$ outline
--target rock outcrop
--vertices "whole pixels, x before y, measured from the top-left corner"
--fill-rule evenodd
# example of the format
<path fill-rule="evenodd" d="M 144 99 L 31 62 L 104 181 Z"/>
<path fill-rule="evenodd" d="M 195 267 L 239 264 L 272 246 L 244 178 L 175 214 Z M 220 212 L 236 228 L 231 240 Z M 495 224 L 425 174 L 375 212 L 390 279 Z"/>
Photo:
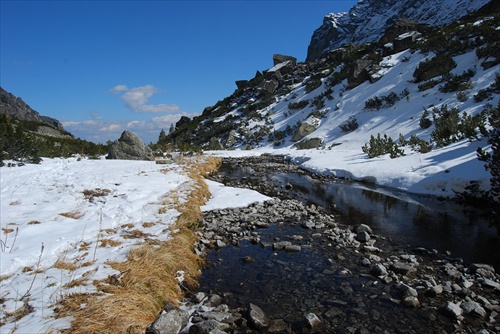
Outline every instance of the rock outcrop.
<path fill-rule="evenodd" d="M 347 12 L 326 15 L 321 26 L 313 34 L 308 48 L 307 61 L 315 61 L 329 51 L 351 43 L 359 44 L 378 41 L 384 34 L 387 29 L 393 25 L 399 18 L 405 18 L 409 20 L 434 26 L 440 26 L 448 24 L 487 4 L 490 0 L 459 0 L 455 1 L 433 0 L 404 0 L 400 1 L 390 0 L 365 0 L 359 2 Z"/>
<path fill-rule="evenodd" d="M 134 160 L 152 160 L 152 152 L 150 148 L 146 146 L 142 140 L 138 136 L 132 132 L 127 130 L 122 133 L 120 138 L 112 143 L 109 147 L 108 154 L 106 158 L 109 159 Z"/>
<path fill-rule="evenodd" d="M 45 116 L 41 116 L 38 112 L 33 109 L 20 98 L 16 97 L 12 94 L 6 91 L 0 87 L 0 113 L 5 113 L 9 117 L 13 119 L 21 120 L 26 121 L 33 121 L 43 123 L 60 131 L 65 131 L 62 124 L 56 119 L 49 117 Z"/>

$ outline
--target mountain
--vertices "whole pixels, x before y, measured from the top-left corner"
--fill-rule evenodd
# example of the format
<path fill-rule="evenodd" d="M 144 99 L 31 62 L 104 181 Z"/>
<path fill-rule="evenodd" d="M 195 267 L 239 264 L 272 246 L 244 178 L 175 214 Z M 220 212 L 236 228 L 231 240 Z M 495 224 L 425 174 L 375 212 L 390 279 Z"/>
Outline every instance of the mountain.
<path fill-rule="evenodd" d="M 21 99 L 6 91 L 0 87 L 0 167 L 5 164 L 4 160 L 12 160 L 7 163 L 11 166 L 20 165 L 27 163 L 39 163 L 42 157 L 67 157 L 74 154 L 87 155 L 91 157 L 96 157 L 103 154 L 107 151 L 107 147 L 101 144 L 97 144 L 76 138 L 70 133 L 65 131 L 61 123 L 56 119 L 41 115 L 34 110 Z"/>
<path fill-rule="evenodd" d="M 0 112 L 5 114 L 12 119 L 17 120 L 38 122 L 39 123 L 43 123 L 61 132 L 65 132 L 62 123 L 56 119 L 49 117 L 45 116 L 41 116 L 38 112 L 34 110 L 19 97 L 15 97 L 13 94 L 6 91 L 0 86 Z"/>
<path fill-rule="evenodd" d="M 248 80 L 239 80 L 233 94 L 204 109 L 202 114 L 193 118 L 182 117 L 165 140 L 180 149 L 227 150 L 253 150 L 285 154 L 305 168 L 328 174 L 372 182 L 413 192 L 447 196 L 464 191 L 471 180 L 481 189 L 489 188 L 489 173 L 485 171 L 484 163 L 477 159 L 476 149 L 480 147 L 492 152 L 487 139 L 500 122 L 498 110 L 500 87 L 500 11 L 496 1 L 491 1 L 487 11 L 474 12 L 448 25 L 435 28 L 402 18 L 395 20 L 383 33 L 384 43 L 354 43 L 329 51 L 327 56 L 313 62 L 299 62 L 291 56 L 274 55 L 272 67 Z"/>
<path fill-rule="evenodd" d="M 351 43 L 357 44 L 378 41 L 384 34 L 386 30 L 401 18 L 432 26 L 441 26 L 450 24 L 469 13 L 478 10 L 490 1 L 488 0 L 365 0 L 361 0 L 347 12 L 335 14 L 331 13 L 325 16 L 322 24 L 313 34 L 308 48 L 307 61 L 314 61 L 329 51 Z"/>

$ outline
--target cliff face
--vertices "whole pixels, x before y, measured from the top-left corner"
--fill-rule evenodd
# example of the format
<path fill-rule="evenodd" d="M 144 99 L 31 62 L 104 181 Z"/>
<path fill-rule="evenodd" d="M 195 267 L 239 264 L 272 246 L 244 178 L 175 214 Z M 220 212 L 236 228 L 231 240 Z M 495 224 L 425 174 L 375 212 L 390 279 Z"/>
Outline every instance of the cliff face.
<path fill-rule="evenodd" d="M 41 116 L 38 112 L 34 110 L 20 98 L 16 97 L 12 94 L 6 91 L 0 87 L 0 113 L 5 113 L 11 118 L 20 120 L 33 121 L 44 123 L 60 131 L 64 131 L 63 125 L 56 119 L 49 117 L 45 116 Z"/>
<path fill-rule="evenodd" d="M 398 19 L 403 18 L 420 23 L 436 26 L 446 25 L 486 5 L 491 0 L 361 0 L 348 12 L 326 15 L 321 26 L 313 33 L 309 47 L 306 61 L 314 61 L 327 51 L 335 49 L 343 45 L 355 42 L 357 44 L 378 41 L 383 35 L 387 28 L 393 25 Z"/>

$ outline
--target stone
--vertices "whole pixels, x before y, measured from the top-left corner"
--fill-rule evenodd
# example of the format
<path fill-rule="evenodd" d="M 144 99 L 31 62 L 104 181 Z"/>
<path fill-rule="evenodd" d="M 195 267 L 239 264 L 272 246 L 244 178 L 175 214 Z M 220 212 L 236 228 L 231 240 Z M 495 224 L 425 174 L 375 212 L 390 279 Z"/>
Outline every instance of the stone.
<path fill-rule="evenodd" d="M 308 313 L 305 318 L 307 327 L 314 330 L 317 326 L 321 324 L 321 320 L 313 313 Z"/>
<path fill-rule="evenodd" d="M 177 333 L 181 331 L 188 323 L 189 315 L 185 310 L 175 309 L 168 312 L 163 312 L 146 330 L 146 334 L 166 334 Z"/>
<path fill-rule="evenodd" d="M 215 240 L 217 241 L 215 243 L 217 248 L 222 248 L 226 246 L 226 245 L 223 241 L 219 240 Z"/>
<path fill-rule="evenodd" d="M 388 272 L 385 266 L 379 263 L 378 263 L 374 265 L 371 270 L 371 274 L 375 276 L 383 276 L 388 274 Z"/>
<path fill-rule="evenodd" d="M 403 297 L 411 296 L 414 297 L 418 297 L 418 293 L 415 289 L 408 285 L 403 283 L 400 283 L 398 287 L 400 292 Z"/>
<path fill-rule="evenodd" d="M 396 262 L 390 266 L 390 269 L 394 272 L 398 274 L 404 275 L 408 275 L 416 272 L 417 271 L 413 264 L 400 262 Z"/>
<path fill-rule="evenodd" d="M 227 324 L 224 324 L 212 319 L 204 321 L 200 322 L 199 322 L 192 325 L 189 329 L 189 334 L 211 334 L 215 333 L 215 330 L 220 330 L 229 327 Z M 164 333 L 167 334 L 173 333 L 175 332 L 171 332 L 169 333 Z"/>
<path fill-rule="evenodd" d="M 288 247 L 292 246 L 291 242 L 287 241 L 281 241 L 273 243 L 273 250 L 285 250 L 286 247 Z"/>
<path fill-rule="evenodd" d="M 464 302 L 460 305 L 465 314 L 468 314 L 473 316 L 477 316 L 483 318 L 487 316 L 486 310 L 478 303 L 473 301 L 467 301 L 469 302 Z"/>
<path fill-rule="evenodd" d="M 457 318 L 461 316 L 463 311 L 462 310 L 459 304 L 458 304 L 448 301 L 442 309 L 443 313 L 448 317 L 456 319 Z"/>
<path fill-rule="evenodd" d="M 274 65 L 276 65 L 284 62 L 289 61 L 291 62 L 291 66 L 295 67 L 297 62 L 297 58 L 290 56 L 279 54 L 274 54 L 273 57 L 273 61 Z"/>
<path fill-rule="evenodd" d="M 426 296 L 431 297 L 435 297 L 443 293 L 443 287 L 440 283 L 439 285 L 432 286 L 427 289 L 425 293 Z"/>
<path fill-rule="evenodd" d="M 263 90 L 271 94 L 273 94 L 279 86 L 279 82 L 278 81 L 274 79 L 269 79 L 271 80 L 263 80 L 263 81 L 259 83 L 258 88 Z"/>
<path fill-rule="evenodd" d="M 260 330 L 266 328 L 269 324 L 269 320 L 266 315 L 260 307 L 251 303 L 248 310 L 248 315 L 247 313 L 249 323 L 256 329 Z"/>
<path fill-rule="evenodd" d="M 203 292 L 199 292 L 195 294 L 194 295 L 191 299 L 194 303 L 199 303 L 203 301 L 206 297 L 206 294 Z"/>
<path fill-rule="evenodd" d="M 297 142 L 301 140 L 308 135 L 312 133 L 316 130 L 317 126 L 309 123 L 307 122 L 303 122 L 299 127 L 293 136 L 291 140 L 294 142 Z"/>
<path fill-rule="evenodd" d="M 500 291 L 500 283 L 497 282 L 490 279 L 485 278 L 481 280 L 480 279 L 481 284 L 488 287 L 493 288 L 499 291 Z"/>
<path fill-rule="evenodd" d="M 300 252 L 302 248 L 301 247 L 300 245 L 287 245 L 289 246 L 285 246 L 284 250 L 287 252 Z"/>
<path fill-rule="evenodd" d="M 229 134 L 225 144 L 226 148 L 229 148 L 233 146 L 236 142 L 237 138 L 237 134 L 235 130 L 233 130 L 235 129 L 231 130 Z"/>
<path fill-rule="evenodd" d="M 362 242 L 368 242 L 370 239 L 370 235 L 365 231 L 361 232 L 358 232 L 356 236 L 356 240 Z"/>
<path fill-rule="evenodd" d="M 214 137 L 213 136 L 210 140 L 209 144 L 207 148 L 207 150 L 224 150 L 224 146 L 223 146 L 218 138 Z"/>
<path fill-rule="evenodd" d="M 146 146 L 142 140 L 138 136 L 132 132 L 125 130 L 121 135 L 119 139 L 115 141 L 109 146 L 107 158 L 106 159 L 136 160 L 153 160 L 152 156 L 152 152 L 150 148 Z"/>
<path fill-rule="evenodd" d="M 207 302 L 206 301 L 205 305 L 211 307 L 216 307 L 222 304 L 222 297 L 216 294 L 213 294 L 209 296 Z"/>
<path fill-rule="evenodd" d="M 358 233 L 362 232 L 366 232 L 370 234 L 372 234 L 373 233 L 371 227 L 367 226 L 369 225 L 363 224 L 361 224 L 356 227 L 356 232 Z"/>

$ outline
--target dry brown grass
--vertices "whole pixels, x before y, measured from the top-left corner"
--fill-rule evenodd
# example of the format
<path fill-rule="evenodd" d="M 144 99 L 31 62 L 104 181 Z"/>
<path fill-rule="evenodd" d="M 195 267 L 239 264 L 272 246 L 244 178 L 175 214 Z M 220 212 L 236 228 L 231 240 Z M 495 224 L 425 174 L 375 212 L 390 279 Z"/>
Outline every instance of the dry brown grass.
<path fill-rule="evenodd" d="M 62 216 L 73 219 L 79 219 L 85 215 L 78 211 L 72 211 L 70 212 L 65 212 L 58 214 L 61 216 Z"/>
<path fill-rule="evenodd" d="M 65 260 L 60 258 L 60 259 L 57 260 L 53 266 L 55 268 L 64 270 L 73 271 L 79 268 L 79 265 L 75 263 L 65 261 Z"/>
<path fill-rule="evenodd" d="M 73 312 L 81 309 L 83 304 L 84 305 L 90 300 L 101 294 L 92 293 L 94 294 L 86 293 L 75 293 L 64 296 L 65 298 L 58 302 L 57 306 L 53 309 L 56 314 L 55 319 L 60 318 L 68 316 Z"/>
<path fill-rule="evenodd" d="M 27 223 L 28 225 L 32 225 L 41 224 L 41 222 L 36 220 L 33 220 Z"/>
<path fill-rule="evenodd" d="M 87 307 L 76 309 L 69 314 L 75 318 L 70 327 L 64 333 L 144 333 L 146 327 L 154 320 L 165 301 L 176 304 L 182 299 L 183 293 L 179 288 L 179 283 L 176 278 L 178 271 L 183 271 L 184 280 L 183 287 L 196 287 L 202 263 L 202 259 L 197 256 L 194 251 L 194 245 L 197 237 L 195 233 L 197 222 L 201 215 L 200 206 L 205 204 L 210 195 L 208 188 L 203 180 L 203 176 L 219 167 L 220 160 L 215 158 L 207 158 L 190 164 L 188 171 L 195 184 L 186 202 L 176 204 L 180 214 L 174 227 L 178 232 L 174 234 L 172 239 L 165 242 L 147 241 L 139 247 L 131 250 L 126 262 L 110 263 L 112 267 L 121 273 L 120 277 L 95 283 L 102 292 L 110 293 L 109 297 L 99 299 L 95 298 L 87 300 Z"/>
<path fill-rule="evenodd" d="M 99 247 L 104 247 L 109 246 L 114 247 L 118 246 L 122 244 L 122 242 L 110 239 L 102 239 L 104 240 L 100 240 L 100 244 Z"/>
<path fill-rule="evenodd" d="M 155 225 L 157 224 L 153 222 L 145 222 L 141 225 L 145 228 L 151 227 Z"/>

